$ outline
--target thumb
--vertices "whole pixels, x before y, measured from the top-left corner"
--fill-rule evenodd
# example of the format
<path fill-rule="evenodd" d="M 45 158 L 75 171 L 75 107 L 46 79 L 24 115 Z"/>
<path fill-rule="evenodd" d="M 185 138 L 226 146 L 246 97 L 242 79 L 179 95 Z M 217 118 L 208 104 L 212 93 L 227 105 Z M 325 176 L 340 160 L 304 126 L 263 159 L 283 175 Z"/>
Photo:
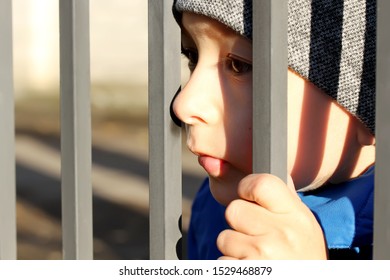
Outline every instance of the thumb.
<path fill-rule="evenodd" d="M 287 187 L 291 192 L 292 193 L 297 197 L 299 198 L 299 197 L 296 190 L 295 185 L 291 176 L 292 175 L 288 175 L 287 182 Z"/>
<path fill-rule="evenodd" d="M 238 186 L 238 193 L 239 197 L 245 200 L 253 202 L 267 209 L 272 212 L 279 213 L 287 212 L 296 206 L 298 195 L 296 194 L 294 185 L 290 176 L 286 185 L 280 178 L 270 174 L 251 174 L 241 180 Z"/>

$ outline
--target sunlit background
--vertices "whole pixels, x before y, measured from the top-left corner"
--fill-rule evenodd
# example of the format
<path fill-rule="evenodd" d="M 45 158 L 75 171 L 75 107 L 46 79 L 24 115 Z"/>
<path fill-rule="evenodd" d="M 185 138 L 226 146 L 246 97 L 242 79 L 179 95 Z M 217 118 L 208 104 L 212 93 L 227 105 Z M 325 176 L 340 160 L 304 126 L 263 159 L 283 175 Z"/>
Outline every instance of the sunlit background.
<path fill-rule="evenodd" d="M 94 259 L 149 259 L 148 185 L 147 68 L 147 0 L 141 0 L 90 0 L 91 96 L 93 135 L 93 152 L 92 179 L 94 195 Z M 13 0 L 14 79 L 16 116 L 17 204 L 18 248 L 18 259 L 62 259 L 61 224 L 59 115 L 59 47 L 58 0 Z M 191 200 L 205 174 L 197 165 L 195 158 L 183 149 L 183 202 L 184 230 L 188 227 Z"/>

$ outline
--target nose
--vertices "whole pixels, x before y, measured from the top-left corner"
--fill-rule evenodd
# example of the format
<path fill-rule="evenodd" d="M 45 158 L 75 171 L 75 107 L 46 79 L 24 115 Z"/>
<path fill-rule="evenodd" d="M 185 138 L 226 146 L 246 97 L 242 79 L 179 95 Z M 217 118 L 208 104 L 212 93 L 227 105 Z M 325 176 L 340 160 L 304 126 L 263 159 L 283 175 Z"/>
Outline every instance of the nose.
<path fill-rule="evenodd" d="M 173 104 L 177 96 L 180 93 L 181 89 L 181 85 L 176 92 L 171 102 L 170 107 L 170 115 L 172 120 L 176 125 L 180 127 L 182 126 L 182 122 L 181 121 L 176 115 L 173 109 Z"/>
<path fill-rule="evenodd" d="M 218 97 L 220 90 L 218 76 L 212 75 L 209 70 L 203 73 L 197 68 L 192 74 L 189 81 L 177 95 L 173 103 L 172 109 L 175 115 L 184 123 L 188 125 L 202 124 L 212 124 L 218 121 L 220 114 Z"/>

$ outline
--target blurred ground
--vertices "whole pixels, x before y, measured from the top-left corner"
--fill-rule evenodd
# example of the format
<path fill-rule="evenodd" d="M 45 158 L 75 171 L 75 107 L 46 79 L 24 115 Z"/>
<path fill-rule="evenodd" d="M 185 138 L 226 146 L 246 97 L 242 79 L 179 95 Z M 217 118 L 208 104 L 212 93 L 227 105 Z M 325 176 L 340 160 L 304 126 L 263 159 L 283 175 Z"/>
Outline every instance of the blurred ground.
<path fill-rule="evenodd" d="M 94 259 L 149 259 L 148 184 L 148 147 L 147 116 L 144 110 L 138 111 L 133 108 L 118 110 L 99 109 L 93 108 L 93 146 L 92 155 L 93 159 L 92 174 L 93 187 Z M 59 110 L 58 97 L 33 97 L 17 101 L 16 107 L 16 127 L 17 195 L 18 259 L 62 259 L 61 230 L 60 158 L 59 123 Z M 183 156 L 183 223 L 186 230 L 190 211 L 190 204 L 195 192 L 205 175 L 198 166 L 194 157 L 184 151 Z"/>
<path fill-rule="evenodd" d="M 94 259 L 148 259 L 148 141 L 147 124 L 148 40 L 147 1 L 141 0 L 124 1 L 120 0 L 95 0 L 90 2 L 90 50 L 91 90 L 93 117 L 93 163 L 92 168 L 94 228 Z M 18 259 L 62 259 L 61 230 L 60 159 L 58 86 L 59 82 L 59 1 L 47 0 L 13 0 L 13 65 L 16 106 L 17 212 L 18 236 Z M 205 174 L 198 166 L 196 159 L 187 153 L 183 153 L 183 228 L 188 224 L 191 200 Z"/>

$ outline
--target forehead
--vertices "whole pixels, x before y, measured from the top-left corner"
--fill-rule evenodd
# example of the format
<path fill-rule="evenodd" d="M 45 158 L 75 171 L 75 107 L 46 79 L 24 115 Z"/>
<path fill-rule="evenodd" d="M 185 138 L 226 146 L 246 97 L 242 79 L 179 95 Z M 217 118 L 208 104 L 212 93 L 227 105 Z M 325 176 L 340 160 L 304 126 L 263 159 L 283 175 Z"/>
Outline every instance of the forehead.
<path fill-rule="evenodd" d="M 182 19 L 182 30 L 183 34 L 193 38 L 207 37 L 211 39 L 218 40 L 222 40 L 230 37 L 234 38 L 235 37 L 242 37 L 234 31 L 225 25 L 217 21 L 206 16 L 188 12 L 184 12 Z"/>

